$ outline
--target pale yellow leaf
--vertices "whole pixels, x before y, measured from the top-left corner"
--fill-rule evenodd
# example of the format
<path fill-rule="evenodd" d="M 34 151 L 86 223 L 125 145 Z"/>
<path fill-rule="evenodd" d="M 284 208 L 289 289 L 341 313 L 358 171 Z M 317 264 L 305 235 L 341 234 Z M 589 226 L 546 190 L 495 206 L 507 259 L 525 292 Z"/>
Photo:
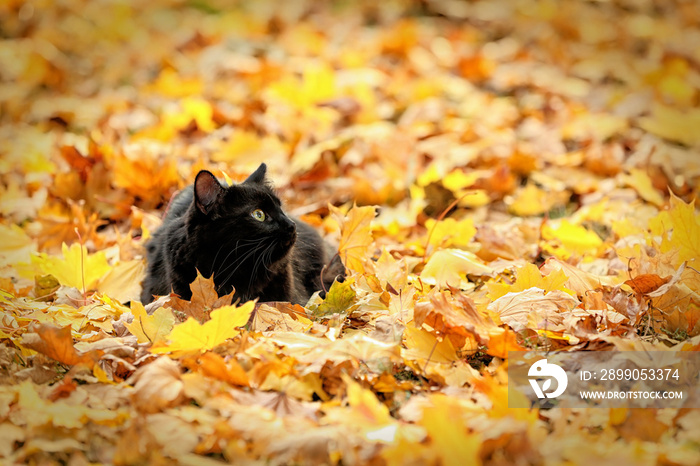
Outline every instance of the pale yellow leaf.
<path fill-rule="evenodd" d="M 457 249 L 444 249 L 436 252 L 432 255 L 421 272 L 421 279 L 429 283 L 444 285 L 460 286 L 466 274 L 481 275 L 489 275 L 493 273 L 493 269 L 487 265 L 473 253 Z"/>
<path fill-rule="evenodd" d="M 376 208 L 372 206 L 359 207 L 355 205 L 348 212 L 344 217 L 337 208 L 330 206 L 334 216 L 340 225 L 341 235 L 338 249 L 338 253 L 346 267 L 352 271 L 361 272 L 365 270 L 364 263 L 369 257 L 369 249 L 373 241 L 370 229 L 372 220 L 375 216 Z"/>
<path fill-rule="evenodd" d="M 97 285 L 97 290 L 111 297 L 120 302 L 136 301 L 140 299 L 141 287 L 141 283 L 145 275 L 145 264 L 143 260 L 136 259 L 129 261 L 124 261 L 119 263 L 110 269 L 99 281 Z"/>

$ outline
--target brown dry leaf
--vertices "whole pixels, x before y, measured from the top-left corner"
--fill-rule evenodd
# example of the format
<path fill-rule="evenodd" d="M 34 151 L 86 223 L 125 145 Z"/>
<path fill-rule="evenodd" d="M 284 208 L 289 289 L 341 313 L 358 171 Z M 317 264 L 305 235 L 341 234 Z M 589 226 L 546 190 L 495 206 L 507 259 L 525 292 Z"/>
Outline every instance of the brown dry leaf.
<path fill-rule="evenodd" d="M 307 318 L 305 309 L 301 305 L 281 302 L 270 302 L 266 303 L 258 303 L 253 312 L 248 330 L 255 332 L 274 331 L 285 331 L 304 332 L 312 325 L 312 321 Z"/>
<path fill-rule="evenodd" d="M 264 392 L 255 390 L 252 394 L 246 393 L 236 393 L 235 398 L 242 403 L 251 405 L 255 404 L 268 409 L 275 413 L 279 417 L 283 417 L 287 416 L 294 417 L 305 417 L 312 420 L 316 420 L 318 416 L 318 411 L 320 407 L 320 403 L 299 401 L 291 397 L 285 392 L 275 393 L 277 392 Z"/>
<path fill-rule="evenodd" d="M 135 406 L 145 413 L 154 413 L 166 408 L 179 405 L 185 400 L 183 382 L 181 378 L 180 368 L 178 364 L 166 356 L 161 356 L 149 364 L 138 369 L 130 381 L 134 387 L 133 398 Z"/>
<path fill-rule="evenodd" d="M 185 316 L 192 317 L 200 322 L 204 322 L 208 320 L 212 310 L 223 306 L 227 306 L 231 304 L 235 290 L 228 294 L 219 297 L 217 293 L 213 278 L 204 278 L 198 271 L 197 278 L 189 285 L 193 295 L 190 300 L 184 300 L 171 293 L 169 304 L 175 310 L 182 312 Z"/>
<path fill-rule="evenodd" d="M 509 293 L 488 305 L 488 309 L 499 316 L 501 320 L 517 332 L 529 328 L 547 330 L 555 330 L 560 329 L 565 314 L 577 306 L 579 301 L 566 293 L 556 290 L 545 294 L 544 290 L 534 287 L 518 293 Z"/>
<path fill-rule="evenodd" d="M 44 323 L 39 325 L 34 328 L 35 332 L 24 334 L 21 343 L 22 346 L 39 352 L 63 364 L 74 366 L 75 365 L 84 365 L 92 368 L 102 355 L 102 351 L 96 350 L 85 353 L 78 352 L 73 345 L 73 339 L 70 326 L 62 327 Z"/>
<path fill-rule="evenodd" d="M 670 426 L 658 420 L 656 409 L 627 409 L 623 423 L 615 424 L 615 428 L 624 439 L 629 440 L 636 439 L 649 442 L 657 442 L 663 436 Z"/>
<path fill-rule="evenodd" d="M 671 280 L 671 276 L 663 277 L 653 274 L 641 274 L 623 283 L 631 287 L 634 292 L 640 295 L 648 294 L 655 291 L 667 283 Z"/>
<path fill-rule="evenodd" d="M 431 294 L 430 300 L 416 303 L 414 311 L 414 322 L 418 328 L 424 323 L 442 334 L 447 334 L 455 345 L 459 348 L 472 348 L 476 350 L 476 341 L 480 344 L 488 344 L 491 334 L 500 330 L 496 324 L 489 318 L 480 314 L 475 308 L 473 303 L 466 298 L 458 302 L 451 300 L 446 292 Z"/>

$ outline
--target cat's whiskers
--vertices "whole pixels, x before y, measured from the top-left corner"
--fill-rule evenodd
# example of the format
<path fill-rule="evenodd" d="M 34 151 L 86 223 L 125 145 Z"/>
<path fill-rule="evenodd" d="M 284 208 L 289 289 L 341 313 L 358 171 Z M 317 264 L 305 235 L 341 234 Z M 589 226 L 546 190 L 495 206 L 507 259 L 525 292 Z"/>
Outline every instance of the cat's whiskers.
<path fill-rule="evenodd" d="M 257 271 L 261 263 L 267 271 L 271 272 L 267 264 L 271 258 L 276 243 L 273 239 L 256 259 L 249 280 L 249 288 L 252 288 L 253 284 L 253 279 L 257 277 Z"/>
<path fill-rule="evenodd" d="M 264 240 L 268 239 L 264 237 L 258 239 L 254 244 L 256 245 L 244 254 L 225 266 L 223 269 L 217 272 L 217 276 L 221 276 L 225 273 L 227 274 L 225 280 L 219 281 L 220 285 L 216 288 L 218 289 L 228 283 L 235 274 L 238 269 L 245 263 L 247 259 L 253 256 L 265 247 Z M 226 261 L 233 251 L 232 250 L 222 264 L 222 267 Z M 234 269 L 230 270 L 232 266 Z"/>
<path fill-rule="evenodd" d="M 232 254 L 237 254 L 239 245 L 241 242 L 246 243 L 251 243 L 253 248 L 257 250 L 265 238 L 261 238 L 256 240 L 237 240 L 235 246 L 230 250 L 226 256 L 222 261 L 221 266 L 216 271 L 217 275 L 219 275 L 226 272 L 228 268 L 234 265 L 241 260 L 247 257 L 252 250 L 247 251 L 243 256 L 237 258 L 232 263 L 226 263 Z M 216 269 L 215 264 L 215 260 L 212 264 L 212 270 Z M 218 249 L 220 250 L 224 248 L 228 244 L 224 244 Z"/>

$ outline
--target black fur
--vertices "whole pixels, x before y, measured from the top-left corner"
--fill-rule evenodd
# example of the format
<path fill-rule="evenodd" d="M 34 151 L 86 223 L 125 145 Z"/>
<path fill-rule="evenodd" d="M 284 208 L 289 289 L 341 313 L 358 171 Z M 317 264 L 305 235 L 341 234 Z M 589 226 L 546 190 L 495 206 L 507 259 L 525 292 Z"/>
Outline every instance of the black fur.
<path fill-rule="evenodd" d="M 257 298 L 261 301 L 285 301 L 304 304 L 315 291 L 329 288 L 335 277 L 344 275 L 344 269 L 335 252 L 312 227 L 299 220 L 288 217 L 282 210 L 280 201 L 266 179 L 266 164 L 262 165 L 242 183 L 225 187 L 208 171 L 200 171 L 194 183 L 175 196 L 161 226 L 146 245 L 148 265 L 141 298 L 143 303 L 150 303 L 155 295 L 168 295 L 171 291 L 188 300 L 191 296 L 190 284 L 196 277 L 197 270 L 206 277 L 212 276 L 219 295 L 230 293 L 235 287 L 235 297 L 244 301 Z M 261 215 L 253 212 L 260 209 L 266 218 L 261 222 Z"/>

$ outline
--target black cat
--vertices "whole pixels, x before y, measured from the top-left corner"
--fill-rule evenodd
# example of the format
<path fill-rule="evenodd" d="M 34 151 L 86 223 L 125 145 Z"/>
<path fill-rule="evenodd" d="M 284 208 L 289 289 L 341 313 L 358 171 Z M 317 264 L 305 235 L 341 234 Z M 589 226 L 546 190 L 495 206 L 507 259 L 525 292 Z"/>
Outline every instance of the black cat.
<path fill-rule="evenodd" d="M 244 301 L 257 298 L 261 301 L 286 301 L 303 305 L 315 291 L 329 288 L 335 278 L 344 274 L 344 269 L 333 248 L 309 225 L 299 220 L 288 217 L 282 210 L 281 203 L 266 178 L 266 167 L 264 163 L 242 183 L 225 187 L 208 171 L 199 171 L 194 183 L 175 196 L 161 226 L 146 245 L 148 266 L 141 297 L 143 303 L 150 303 L 155 295 L 166 295 L 173 291 L 184 299 L 191 299 L 190 283 L 196 278 L 197 270 L 206 277 L 212 276 L 219 295 L 229 293 L 235 288 L 235 297 Z"/>

